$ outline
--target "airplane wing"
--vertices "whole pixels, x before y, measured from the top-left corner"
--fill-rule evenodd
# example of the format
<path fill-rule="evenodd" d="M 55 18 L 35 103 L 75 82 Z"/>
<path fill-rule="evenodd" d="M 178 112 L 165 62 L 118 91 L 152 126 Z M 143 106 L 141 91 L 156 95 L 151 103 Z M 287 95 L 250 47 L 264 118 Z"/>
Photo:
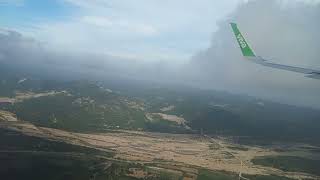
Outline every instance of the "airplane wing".
<path fill-rule="evenodd" d="M 290 71 L 300 73 L 306 74 L 306 78 L 307 77 L 320 80 L 320 71 L 318 70 L 309 69 L 305 68 L 291 66 L 274 63 L 270 62 L 267 60 L 259 56 L 256 56 L 255 54 L 248 44 L 239 30 L 236 23 L 230 23 L 233 31 L 234 33 L 243 55 L 243 56 L 249 60 L 261 65 L 273 68 Z"/>

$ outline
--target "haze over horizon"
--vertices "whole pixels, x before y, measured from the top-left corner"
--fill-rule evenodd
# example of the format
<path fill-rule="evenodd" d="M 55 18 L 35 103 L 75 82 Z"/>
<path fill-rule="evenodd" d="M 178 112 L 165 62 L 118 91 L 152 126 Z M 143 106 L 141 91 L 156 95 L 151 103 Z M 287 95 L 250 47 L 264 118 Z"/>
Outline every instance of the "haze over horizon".
<path fill-rule="evenodd" d="M 96 73 L 97 76 L 110 75 L 138 79 L 190 85 L 197 88 L 223 90 L 239 94 L 246 94 L 285 103 L 312 107 L 320 109 L 320 81 L 306 78 L 299 74 L 270 69 L 244 61 L 229 26 L 229 22 L 237 22 L 241 31 L 257 54 L 282 64 L 302 66 L 320 70 L 320 38 L 318 34 L 320 13 L 320 0 L 297 0 L 291 1 L 283 0 L 261 1 L 263 0 L 198 1 L 194 0 L 186 2 L 181 0 L 170 1 L 142 0 L 133 2 L 129 0 L 116 1 L 112 0 L 66 0 L 48 1 L 20 0 L 11 1 L 0 0 L 0 28 L 0 62 L 18 66 L 28 66 L 38 69 L 59 69 L 66 72 Z"/>

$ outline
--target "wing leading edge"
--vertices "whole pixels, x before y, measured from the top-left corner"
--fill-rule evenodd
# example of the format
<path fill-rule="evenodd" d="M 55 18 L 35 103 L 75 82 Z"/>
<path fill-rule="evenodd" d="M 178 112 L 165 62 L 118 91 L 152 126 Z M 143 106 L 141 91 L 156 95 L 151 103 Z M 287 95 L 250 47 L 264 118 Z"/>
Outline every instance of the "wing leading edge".
<path fill-rule="evenodd" d="M 311 69 L 304 68 L 285 65 L 269 62 L 261 57 L 255 55 L 254 51 L 252 50 L 239 30 L 236 23 L 230 23 L 231 26 L 234 34 L 236 38 L 243 55 L 243 56 L 249 60 L 261 65 L 273 68 L 290 71 L 300 73 L 306 74 L 306 78 L 307 77 L 320 80 L 320 71 Z"/>

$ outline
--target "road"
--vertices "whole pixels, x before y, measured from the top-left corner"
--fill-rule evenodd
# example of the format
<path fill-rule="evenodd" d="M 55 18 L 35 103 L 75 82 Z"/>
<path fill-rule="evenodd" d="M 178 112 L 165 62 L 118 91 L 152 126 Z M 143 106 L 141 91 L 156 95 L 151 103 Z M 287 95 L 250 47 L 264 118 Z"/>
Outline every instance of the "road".
<path fill-rule="evenodd" d="M 239 160 L 240 164 L 240 168 L 238 178 L 239 176 L 239 180 L 243 179 L 246 180 L 251 180 L 242 176 L 242 172 L 243 164 L 244 164 L 242 160 L 243 159 L 241 159 L 236 156 L 227 148 L 220 142 L 213 138 L 209 136 L 204 134 L 203 136 L 210 139 L 212 141 L 216 144 L 218 144 L 220 147 L 221 148 L 230 155 L 236 159 Z"/>

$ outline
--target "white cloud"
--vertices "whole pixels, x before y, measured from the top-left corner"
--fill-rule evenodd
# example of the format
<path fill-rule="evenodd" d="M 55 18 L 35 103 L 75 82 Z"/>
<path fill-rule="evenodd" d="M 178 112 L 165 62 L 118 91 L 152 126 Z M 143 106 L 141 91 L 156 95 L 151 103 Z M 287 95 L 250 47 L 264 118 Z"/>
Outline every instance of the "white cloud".
<path fill-rule="evenodd" d="M 227 1 L 205 0 L 134 0 L 62 0 L 76 7 L 77 12 L 72 14 L 72 16 L 62 21 L 58 21 L 50 22 L 50 19 L 44 24 L 32 24 L 35 38 L 48 43 L 54 48 L 60 48 L 64 50 L 90 51 L 95 52 L 103 52 L 107 49 L 111 51 L 110 53 L 117 54 L 130 55 L 136 57 L 166 57 L 172 61 L 185 58 L 192 56 L 196 52 L 209 46 L 212 32 L 217 30 L 217 22 L 223 19 L 228 15 L 241 3 L 247 2 L 244 0 L 231 0 Z M 317 2 L 319 1 L 303 0 L 309 3 Z M 158 55 L 164 53 L 164 55 Z"/>
<path fill-rule="evenodd" d="M 316 4 L 320 3 L 320 0 L 281 0 L 283 4 L 284 3 L 288 4 L 291 3 L 301 2 L 312 5 L 316 5 Z"/>
<path fill-rule="evenodd" d="M 53 22 L 49 21 L 39 24 L 32 24 L 34 33 L 34 38 L 44 41 L 53 48 L 60 48 L 64 50 L 81 51 L 103 52 L 107 49 L 109 54 L 123 54 L 123 56 L 129 56 L 148 59 L 155 59 L 159 56 L 159 60 L 166 59 L 169 61 L 181 61 L 181 59 L 188 61 L 188 57 L 199 50 L 205 48 L 209 45 L 211 35 L 216 26 L 216 22 L 232 11 L 241 0 L 231 0 L 226 2 L 207 0 L 192 0 L 188 1 L 178 0 L 173 1 L 165 0 L 161 1 L 155 0 L 141 0 L 137 1 L 127 0 L 63 0 L 76 7 L 77 12 L 67 19 Z"/>
<path fill-rule="evenodd" d="M 151 25 L 146 24 L 142 24 L 125 20 L 111 19 L 107 17 L 100 16 L 85 16 L 82 18 L 83 22 L 88 23 L 88 24 L 103 28 L 112 28 L 116 30 L 121 32 L 125 31 L 126 33 L 135 32 L 144 35 L 155 35 L 157 32 L 156 28 Z"/>
<path fill-rule="evenodd" d="M 105 17 L 89 16 L 85 16 L 82 18 L 83 22 L 93 25 L 101 27 L 107 28 L 111 27 L 114 23 L 109 19 Z"/>
<path fill-rule="evenodd" d="M 76 7 L 76 13 L 71 14 L 71 16 L 63 20 L 53 21 L 48 20 L 44 23 L 30 24 L 35 29 L 23 29 L 27 33 L 33 32 L 34 38 L 47 42 L 53 48 L 60 48 L 64 50 L 81 51 L 103 52 L 107 49 L 113 54 L 122 54 L 126 56 L 130 55 L 134 57 L 148 57 L 147 59 L 156 59 L 151 57 L 165 57 L 171 61 L 185 58 L 185 61 L 196 52 L 209 46 L 212 32 L 217 30 L 217 22 L 224 18 L 229 14 L 241 3 L 247 2 L 244 0 L 232 0 L 226 1 L 204 0 L 134 0 L 62 0 Z M 312 0 L 304 0 L 310 2 Z M 158 54 L 165 54 L 160 56 Z"/>

